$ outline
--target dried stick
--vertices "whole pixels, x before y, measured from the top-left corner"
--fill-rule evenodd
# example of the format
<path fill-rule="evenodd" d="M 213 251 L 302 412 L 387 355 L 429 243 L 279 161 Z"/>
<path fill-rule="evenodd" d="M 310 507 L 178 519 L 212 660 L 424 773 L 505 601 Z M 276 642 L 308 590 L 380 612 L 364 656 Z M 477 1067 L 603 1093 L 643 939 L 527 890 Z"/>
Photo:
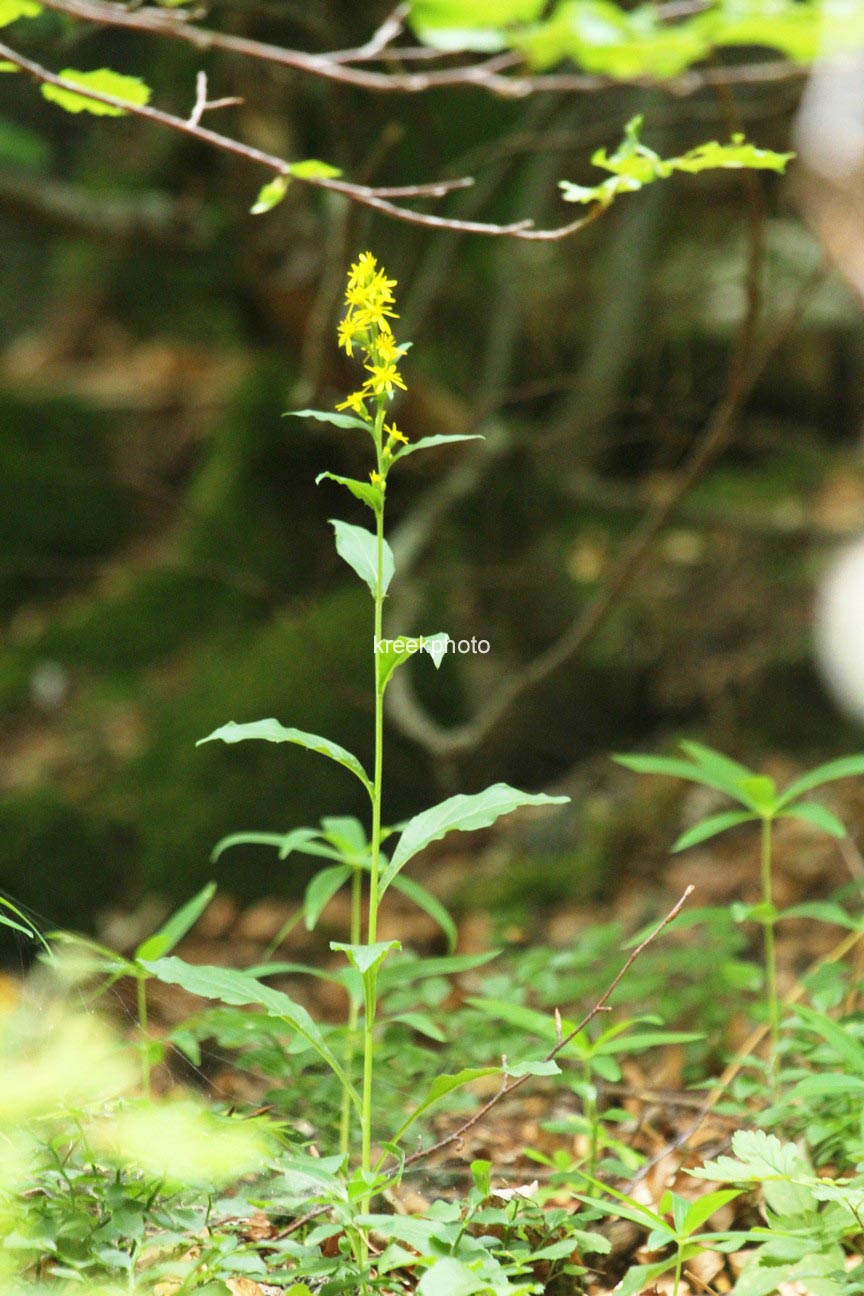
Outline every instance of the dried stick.
<path fill-rule="evenodd" d="M 552 1061 L 597 1015 L 610 1010 L 608 1000 L 636 961 L 678 915 L 695 888 L 692 884 L 687 886 L 683 894 L 662 920 L 642 942 L 632 950 L 626 961 L 591 1009 L 574 1029 L 556 1042 L 555 1046 L 545 1055 L 543 1061 Z M 425 1159 L 460 1141 L 475 1126 L 504 1098 L 509 1096 L 533 1077 L 527 1074 L 508 1081 L 506 1077 L 496 1094 L 481 1107 L 457 1129 L 429 1146 L 413 1153 L 402 1161 L 402 1169 Z M 277 1238 L 283 1238 L 297 1231 L 326 1212 L 330 1206 L 320 1205 L 296 1220 L 277 1234 Z"/>

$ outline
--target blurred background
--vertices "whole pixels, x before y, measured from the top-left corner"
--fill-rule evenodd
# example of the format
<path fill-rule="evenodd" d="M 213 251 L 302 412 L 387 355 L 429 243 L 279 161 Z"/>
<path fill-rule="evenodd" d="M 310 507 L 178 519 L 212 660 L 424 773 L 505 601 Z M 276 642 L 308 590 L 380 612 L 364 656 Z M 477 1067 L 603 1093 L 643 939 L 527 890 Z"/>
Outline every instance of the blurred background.
<path fill-rule="evenodd" d="M 208 863 L 212 843 L 231 829 L 281 830 L 363 808 L 339 767 L 267 744 L 194 746 L 222 723 L 266 717 L 327 735 L 370 760 L 369 597 L 332 551 L 329 516 L 364 522 L 362 507 L 314 477 L 324 469 L 364 477 L 367 447 L 352 433 L 282 415 L 305 404 L 329 408 L 358 382 L 334 338 L 347 263 L 369 247 L 398 281 L 399 336 L 413 341 L 397 418 L 412 437 L 476 430 L 487 440 L 410 458 L 392 482 L 389 511 L 403 578 L 388 607 L 388 632 L 441 629 L 490 641 L 489 654 L 416 662 L 389 715 L 386 814 L 394 822 L 442 796 L 498 781 L 571 792 L 568 812 L 498 840 L 496 895 L 531 891 L 531 901 L 606 897 L 628 877 L 661 870 L 677 812 L 662 786 L 641 790 L 607 760 L 609 751 L 661 745 L 684 733 L 781 773 L 861 747 L 860 724 L 837 710 L 813 662 L 813 598 L 834 553 L 864 528 L 861 439 L 864 324 L 836 212 L 854 212 L 854 151 L 822 173 L 824 131 L 838 139 L 855 118 L 855 90 L 834 104 L 835 76 L 807 92 L 801 72 L 678 93 L 630 86 L 503 100 L 474 88 L 380 95 L 146 36 L 76 24 L 47 12 L 18 43 L 50 66 L 110 67 L 147 78 L 158 104 L 186 116 L 197 71 L 206 67 L 213 93 L 244 99 L 218 116 L 218 128 L 283 157 L 323 157 L 363 184 L 396 185 L 471 174 L 478 183 L 435 208 L 466 219 L 561 224 L 574 213 L 559 200 L 558 179 L 595 183 L 590 154 L 620 141 L 626 121 L 644 112 L 644 141 L 666 156 L 740 129 L 763 148 L 805 150 L 786 176 L 728 171 L 680 177 L 624 199 L 586 231 L 564 241 L 524 243 L 415 228 L 298 184 L 272 213 L 248 214 L 264 176 L 249 165 L 131 118 L 113 122 L 59 112 L 19 76 L 0 80 L 0 887 L 50 921 L 91 928 L 100 910 L 133 907 L 149 894 L 182 898 L 213 875 L 241 902 L 294 890 L 308 876 L 251 847 Z M 389 9 L 375 3 L 214 0 L 209 24 L 303 50 L 360 45 Z"/>

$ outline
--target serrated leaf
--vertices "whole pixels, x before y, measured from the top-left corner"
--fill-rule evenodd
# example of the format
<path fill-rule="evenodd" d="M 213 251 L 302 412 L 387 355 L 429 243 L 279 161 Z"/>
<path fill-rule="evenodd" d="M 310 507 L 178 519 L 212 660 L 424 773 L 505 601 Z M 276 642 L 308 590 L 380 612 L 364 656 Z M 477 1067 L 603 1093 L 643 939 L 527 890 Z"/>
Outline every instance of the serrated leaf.
<path fill-rule="evenodd" d="M 286 742 L 325 756 L 348 769 L 361 781 L 371 796 L 372 790 L 371 781 L 357 758 L 341 746 L 323 737 L 283 726 L 273 717 L 261 721 L 244 723 L 230 722 L 197 742 L 196 746 L 216 740 L 231 744 L 248 740 L 260 740 L 278 743 Z"/>
<path fill-rule="evenodd" d="M 167 920 L 159 930 L 139 945 L 135 952 L 135 958 L 140 961 L 158 959 L 171 952 L 183 937 L 194 925 L 209 905 L 216 891 L 216 882 L 210 882 Z"/>
<path fill-rule="evenodd" d="M 434 841 L 439 840 L 452 831 L 471 831 L 491 826 L 500 817 L 524 806 L 562 804 L 569 801 L 569 797 L 525 793 L 500 782 L 478 794 L 470 795 L 459 794 L 414 817 L 403 831 L 388 867 L 382 872 L 381 895 L 409 860 Z"/>
<path fill-rule="evenodd" d="M 367 585 L 374 597 L 378 587 L 378 551 L 376 535 L 360 527 L 345 523 L 337 519 L 331 519 L 331 524 L 334 528 L 337 552 Z M 381 594 L 385 595 L 395 571 L 395 562 L 389 545 L 382 540 Z"/>
<path fill-rule="evenodd" d="M 313 159 L 304 159 L 290 164 L 290 172 L 293 177 L 304 180 L 327 179 L 339 178 L 343 173 L 341 169 L 321 160 Z"/>
<path fill-rule="evenodd" d="M 347 488 L 355 497 L 363 502 L 375 512 L 379 512 L 383 504 L 383 495 L 380 487 L 369 482 L 349 478 L 326 471 L 319 474 L 315 480 L 316 485 L 327 478 Z"/>
<path fill-rule="evenodd" d="M 283 201 L 288 191 L 290 180 L 290 175 L 279 175 L 264 184 L 259 191 L 256 199 L 250 209 L 250 213 L 254 215 L 263 214 L 273 209 Z"/>
<path fill-rule="evenodd" d="M 62 79 L 84 90 L 93 90 L 123 101 L 132 106 L 142 106 L 148 104 L 151 92 L 149 87 L 139 78 L 122 75 L 107 68 L 86 72 L 68 68 L 59 74 Z M 126 109 L 103 103 L 86 95 L 49 84 L 42 84 L 41 89 L 42 97 L 71 113 L 87 112 L 97 116 L 119 117 L 125 115 Z"/>
<path fill-rule="evenodd" d="M 305 1008 L 295 1002 L 285 993 L 264 985 L 253 977 L 241 971 L 211 965 L 192 965 L 174 956 L 150 961 L 142 961 L 143 966 L 161 982 L 178 985 L 192 994 L 207 999 L 213 999 L 232 1006 L 258 1006 L 263 1008 L 269 1017 L 283 1020 L 304 1039 L 337 1076 L 345 1088 L 349 1091 L 356 1106 L 360 1109 L 359 1097 L 344 1072 L 341 1065 L 326 1043 L 318 1027 Z"/>
<path fill-rule="evenodd" d="M 315 421 L 327 423 L 342 429 L 352 428 L 370 432 L 370 425 L 356 416 L 341 413 L 311 409 L 305 409 L 297 411 L 288 411 L 284 413 L 283 417 L 309 418 Z"/>
<path fill-rule="evenodd" d="M 735 826 L 745 823 L 757 821 L 757 817 L 745 811 L 730 811 L 711 816 L 682 833 L 675 842 L 672 848 L 673 853 L 679 852 L 701 843 Z"/>
<path fill-rule="evenodd" d="M 734 1157 L 723 1156 L 705 1163 L 702 1168 L 688 1172 L 699 1178 L 726 1180 L 737 1182 L 762 1182 L 773 1179 L 786 1179 L 810 1175 L 810 1168 L 795 1143 L 782 1143 L 777 1136 L 760 1131 L 741 1130 L 734 1133 L 732 1145 Z"/>

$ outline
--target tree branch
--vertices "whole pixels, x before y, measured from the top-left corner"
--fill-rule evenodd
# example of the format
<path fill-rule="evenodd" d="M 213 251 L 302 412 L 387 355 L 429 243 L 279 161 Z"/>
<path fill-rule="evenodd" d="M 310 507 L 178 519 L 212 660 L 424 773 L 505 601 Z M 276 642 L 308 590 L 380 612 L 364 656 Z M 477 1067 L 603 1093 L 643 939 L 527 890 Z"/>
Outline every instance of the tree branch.
<path fill-rule="evenodd" d="M 623 81 L 603 76 L 574 72 L 531 74 L 514 71 L 524 66 L 520 54 L 510 51 L 483 60 L 435 70 L 385 72 L 353 66 L 353 62 L 385 58 L 398 59 L 403 52 L 390 44 L 400 32 L 405 14 L 401 5 L 364 46 L 351 50 L 313 54 L 193 25 L 188 19 L 157 8 L 130 9 L 106 0 L 42 0 L 43 6 L 77 19 L 182 40 L 200 51 L 221 50 L 374 92 L 414 94 L 452 86 L 476 87 L 503 98 L 519 98 L 540 92 L 589 93 L 624 84 L 655 88 L 660 83 L 649 77 L 636 77 Z M 662 88 L 672 95 L 690 95 L 705 87 L 720 84 L 761 84 L 804 77 L 805 69 L 781 59 L 754 64 L 691 70 L 662 83 Z M 428 58 L 439 57 L 439 51 L 429 50 Z M 405 51 L 414 60 L 420 50 Z"/>
<path fill-rule="evenodd" d="M 302 183 L 343 195 L 349 200 L 406 223 L 424 227 L 492 237 L 508 237 L 531 241 L 556 241 L 567 237 L 594 223 L 608 208 L 598 203 L 586 214 L 561 226 L 547 229 L 537 229 L 530 218 L 504 225 L 437 216 L 401 206 L 393 198 L 441 197 L 453 190 L 474 183 L 469 177 L 412 186 L 376 188 L 327 177 L 297 177 Z M 290 164 L 283 159 L 203 126 L 192 117 L 181 118 L 148 105 L 134 104 L 63 78 L 0 42 L 0 60 L 9 62 L 41 84 L 47 84 L 90 99 L 159 125 L 285 176 L 291 176 Z"/>

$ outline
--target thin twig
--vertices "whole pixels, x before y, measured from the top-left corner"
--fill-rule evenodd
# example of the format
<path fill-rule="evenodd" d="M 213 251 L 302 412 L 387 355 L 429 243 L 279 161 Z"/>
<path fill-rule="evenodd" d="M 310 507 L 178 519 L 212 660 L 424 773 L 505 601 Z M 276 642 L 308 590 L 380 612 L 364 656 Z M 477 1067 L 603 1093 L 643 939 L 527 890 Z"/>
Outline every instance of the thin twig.
<path fill-rule="evenodd" d="M 564 239 L 590 225 L 608 209 L 598 202 L 587 214 L 561 226 L 547 229 L 537 229 L 530 218 L 505 225 L 437 216 L 426 212 L 417 212 L 392 201 L 394 194 L 401 198 L 424 196 L 442 197 L 455 188 L 464 188 L 472 183 L 470 177 L 413 186 L 379 189 L 323 176 L 298 177 L 304 183 L 342 195 L 351 201 L 378 211 L 400 221 L 424 227 L 492 237 L 506 237 L 532 241 L 555 241 Z M 283 176 L 291 176 L 290 164 L 283 159 L 206 128 L 191 118 L 181 118 L 148 105 L 133 104 L 115 96 L 80 85 L 50 71 L 4 44 L 0 44 L 0 60 L 11 63 L 40 83 L 54 86 L 152 122 L 244 159 Z"/>
<path fill-rule="evenodd" d="M 551 1061 L 600 1014 L 609 1010 L 608 1001 L 620 983 L 640 956 L 678 915 L 693 891 L 695 886 L 689 884 L 679 899 L 662 920 L 643 941 L 632 950 L 626 961 L 596 1003 L 577 1025 L 551 1048 L 542 1060 L 546 1062 Z M 404 1167 L 429 1157 L 462 1140 L 467 1133 L 482 1120 L 497 1103 L 517 1090 L 531 1078 L 530 1073 L 508 1080 L 506 1076 L 498 1092 L 457 1129 L 428 1147 L 419 1150 L 404 1159 Z"/>
<path fill-rule="evenodd" d="M 592 1008 L 575 1028 L 556 1043 L 543 1060 L 552 1061 L 592 1020 L 605 1011 L 610 1011 L 608 1001 L 622 980 L 647 947 L 654 942 L 678 915 L 695 888 L 689 884 L 680 898 L 663 919 L 641 943 L 633 949 L 622 967 Z M 527 1074 L 508 1081 L 506 1075 L 497 1093 L 457 1129 L 426 1148 L 419 1149 L 403 1160 L 402 1170 L 431 1156 L 458 1142 L 500 1102 L 532 1078 Z M 294 1233 L 331 1209 L 325 1204 L 316 1207 L 294 1221 L 275 1236 L 280 1239 Z"/>

